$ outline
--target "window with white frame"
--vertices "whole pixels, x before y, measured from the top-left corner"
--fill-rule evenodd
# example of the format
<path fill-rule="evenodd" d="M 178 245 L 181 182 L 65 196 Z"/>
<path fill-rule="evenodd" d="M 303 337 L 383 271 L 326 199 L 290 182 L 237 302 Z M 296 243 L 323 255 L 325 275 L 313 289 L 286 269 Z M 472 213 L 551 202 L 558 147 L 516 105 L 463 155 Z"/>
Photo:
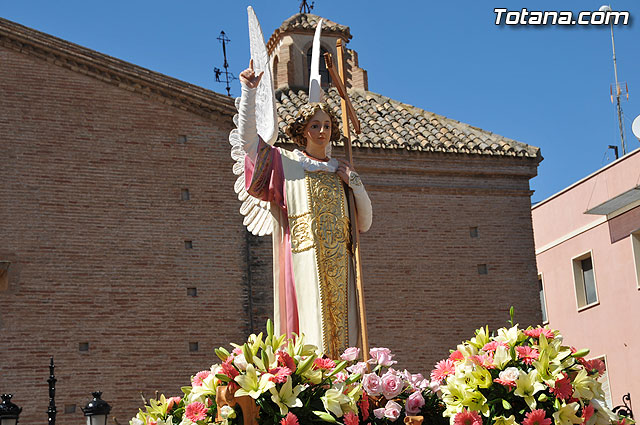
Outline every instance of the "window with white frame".
<path fill-rule="evenodd" d="M 538 286 L 540 302 L 541 306 L 542 318 L 542 323 L 547 325 L 548 321 L 546 305 L 546 302 L 544 290 L 543 278 L 542 274 L 538 274 Z"/>
<path fill-rule="evenodd" d="M 631 234 L 632 246 L 634 261 L 637 288 L 640 289 L 640 230 L 639 230 Z"/>
<path fill-rule="evenodd" d="M 575 288 L 577 300 L 578 310 L 598 303 L 595 271 L 592 253 L 591 251 L 572 259 Z"/>
<path fill-rule="evenodd" d="M 605 395 L 605 401 L 608 407 L 611 408 L 613 407 L 612 397 L 609 379 L 608 370 L 608 366 L 606 356 L 603 355 L 589 361 L 591 363 L 598 360 L 602 362 L 603 370 L 599 370 L 600 374 L 597 380 L 601 385 L 603 391 Z"/>

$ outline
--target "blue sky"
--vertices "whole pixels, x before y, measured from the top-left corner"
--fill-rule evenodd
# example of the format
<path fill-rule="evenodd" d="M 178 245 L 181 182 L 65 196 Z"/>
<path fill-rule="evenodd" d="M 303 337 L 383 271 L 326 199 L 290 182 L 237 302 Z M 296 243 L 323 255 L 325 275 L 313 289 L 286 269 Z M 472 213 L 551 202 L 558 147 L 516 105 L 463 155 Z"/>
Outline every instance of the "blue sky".
<path fill-rule="evenodd" d="M 613 153 L 606 146 L 620 143 L 615 106 L 610 102 L 609 87 L 614 82 L 610 30 L 608 26 L 570 27 L 496 26 L 494 8 L 560 11 L 598 10 L 603 1 L 441 1 L 315 0 L 314 13 L 350 27 L 353 38 L 348 46 L 358 52 L 361 67 L 368 71 L 370 90 L 425 109 L 541 148 L 544 159 L 531 183 L 534 202 L 542 200 L 612 161 Z M 298 12 L 299 1 L 224 1 L 112 0 L 107 2 L 66 0 L 22 0 L 1 2 L 0 16 L 44 32 L 173 77 L 223 93 L 225 85 L 215 82 L 212 68 L 223 66 L 222 49 L 216 38 L 223 29 L 231 40 L 227 50 L 231 71 L 237 75 L 247 65 L 249 57 L 246 6 L 253 4 L 267 38 L 286 19 Z M 628 0 L 611 3 L 612 9 L 630 11 L 631 24 L 614 28 L 619 80 L 628 84 L 630 97 L 623 105 L 628 152 L 637 148 L 640 144 L 631 132 L 631 121 L 640 114 L 640 2 Z M 232 93 L 237 95 L 239 91 L 236 81 Z"/>

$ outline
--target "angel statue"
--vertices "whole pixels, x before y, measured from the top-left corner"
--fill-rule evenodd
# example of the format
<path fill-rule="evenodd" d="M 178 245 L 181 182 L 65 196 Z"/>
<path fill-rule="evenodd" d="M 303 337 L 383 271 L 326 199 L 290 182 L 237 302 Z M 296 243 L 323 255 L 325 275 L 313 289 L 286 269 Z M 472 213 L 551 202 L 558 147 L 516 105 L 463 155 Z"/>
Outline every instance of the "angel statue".
<path fill-rule="evenodd" d="M 249 7 L 249 21 L 252 58 L 248 67 L 238 75 L 242 86 L 236 120 L 237 128 L 231 132 L 232 156 L 236 161 L 234 172 L 239 175 L 235 190 L 243 204 L 240 211 L 245 215 L 244 223 L 251 232 L 258 235 L 273 234 L 274 320 L 277 333 L 304 334 L 306 342 L 316 345 L 331 358 L 336 358 L 348 347 L 358 345 L 358 318 L 351 247 L 351 227 L 345 185 L 353 190 L 359 228 L 362 233 L 370 228 L 372 217 L 371 202 L 357 173 L 348 162 L 330 157 L 331 142 L 340 139 L 338 120 L 328 104 L 319 102 L 319 74 L 317 70 L 321 21 L 316 32 L 312 60 L 316 67 L 312 74 L 310 102 L 300 108 L 294 122 L 286 127 L 286 135 L 300 147 L 292 151 L 273 146 L 277 137 L 274 91 L 264 39 L 253 10 Z"/>

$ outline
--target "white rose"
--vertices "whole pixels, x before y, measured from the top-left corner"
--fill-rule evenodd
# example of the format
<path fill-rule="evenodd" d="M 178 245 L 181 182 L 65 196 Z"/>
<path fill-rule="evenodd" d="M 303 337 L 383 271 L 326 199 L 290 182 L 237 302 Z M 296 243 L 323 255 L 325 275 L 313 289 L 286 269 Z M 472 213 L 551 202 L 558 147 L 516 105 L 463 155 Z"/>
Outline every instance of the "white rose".
<path fill-rule="evenodd" d="M 234 418 L 235 416 L 235 412 L 233 408 L 227 405 L 221 407 L 220 412 L 220 416 L 224 419 Z"/>
<path fill-rule="evenodd" d="M 240 354 L 234 358 L 234 364 L 237 368 L 241 370 L 246 371 L 248 364 L 243 354 Z"/>
<path fill-rule="evenodd" d="M 130 421 L 130 425 L 144 425 L 144 422 L 140 419 L 136 417 L 135 417 Z"/>
<path fill-rule="evenodd" d="M 499 373 L 499 379 L 503 380 L 504 381 L 515 381 L 518 379 L 519 375 L 519 370 L 515 367 L 510 367 L 506 369 Z"/>

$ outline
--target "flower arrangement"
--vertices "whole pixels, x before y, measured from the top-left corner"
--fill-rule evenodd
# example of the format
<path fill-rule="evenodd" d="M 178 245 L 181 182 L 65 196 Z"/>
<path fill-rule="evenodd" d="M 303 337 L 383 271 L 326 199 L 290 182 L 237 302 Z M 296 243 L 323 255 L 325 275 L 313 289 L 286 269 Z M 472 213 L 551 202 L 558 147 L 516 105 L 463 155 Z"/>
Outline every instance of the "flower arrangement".
<path fill-rule="evenodd" d="M 490 335 L 487 327 L 478 329 L 473 338 L 458 345 L 448 358 L 437 363 L 431 374 L 432 379 L 441 384 L 442 399 L 446 405 L 445 416 L 449 417 L 453 425 L 570 425 L 574 424 L 599 425 L 609 425 L 620 420 L 605 406 L 603 390 L 597 379 L 605 370 L 602 360 L 584 360 L 589 350 L 580 350 L 562 345 L 562 337 L 559 332 L 543 327 L 520 329 L 513 322 L 513 310 L 511 310 L 511 327 L 498 329 L 496 334 Z"/>
<path fill-rule="evenodd" d="M 327 423 L 347 425 L 372 424 L 402 424 L 406 417 L 408 423 L 431 425 L 446 425 L 447 420 L 442 416 L 445 406 L 432 389 L 430 381 L 421 375 L 393 369 L 393 355 L 388 348 L 374 348 L 370 350 L 371 358 L 368 363 L 358 361 L 359 349 L 353 347 L 346 350 L 338 360 L 320 356 L 318 348 L 304 342 L 304 336 L 295 336 L 289 339 L 284 335 L 278 337 L 273 335 L 273 327 L 270 320 L 267 324 L 267 335 L 251 335 L 244 345 L 233 344 L 231 353 L 222 347 L 215 351 L 221 362 L 208 370 L 199 372 L 191 378 L 191 385 L 182 388 L 183 396 L 167 398 L 163 395 L 152 401 L 130 421 L 130 425 L 201 425 L 213 423 L 232 425 L 247 423 L 243 417 L 250 410 L 221 402 L 221 393 L 229 395 L 236 400 L 251 398 L 252 405 L 259 406 L 257 421 L 260 425 L 293 425 L 315 423 Z"/>

